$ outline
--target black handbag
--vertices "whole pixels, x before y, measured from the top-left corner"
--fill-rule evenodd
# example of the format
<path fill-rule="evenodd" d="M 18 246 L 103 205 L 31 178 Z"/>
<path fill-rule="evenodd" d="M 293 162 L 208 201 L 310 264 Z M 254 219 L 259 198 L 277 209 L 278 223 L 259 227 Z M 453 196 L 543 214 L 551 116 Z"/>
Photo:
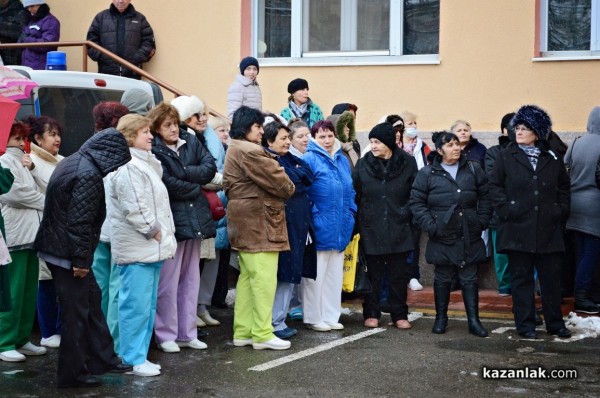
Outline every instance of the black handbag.
<path fill-rule="evenodd" d="M 358 263 L 356 269 L 355 285 L 354 289 L 354 293 L 361 294 L 361 295 L 368 294 L 372 293 L 372 286 L 369 280 L 367 273 L 368 272 L 366 258 L 362 249 L 359 244 Z"/>

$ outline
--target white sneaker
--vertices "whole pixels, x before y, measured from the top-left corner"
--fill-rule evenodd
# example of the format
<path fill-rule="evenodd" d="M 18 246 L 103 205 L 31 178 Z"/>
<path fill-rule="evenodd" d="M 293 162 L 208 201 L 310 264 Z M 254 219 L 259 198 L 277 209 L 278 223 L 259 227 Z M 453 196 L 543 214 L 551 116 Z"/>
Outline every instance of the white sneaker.
<path fill-rule="evenodd" d="M 332 330 L 342 330 L 344 329 L 344 325 L 338 322 L 333 323 L 327 322 L 326 323 L 330 328 Z"/>
<path fill-rule="evenodd" d="M 158 345 L 159 349 L 165 352 L 170 353 L 175 353 L 180 352 L 180 348 L 179 348 L 178 344 L 175 343 L 175 341 L 165 341 L 167 342 L 159 343 Z"/>
<path fill-rule="evenodd" d="M 46 354 L 47 352 L 46 348 L 42 347 L 36 346 L 30 342 L 29 342 L 17 349 L 18 352 L 24 355 L 29 355 L 33 356 L 42 355 Z"/>
<path fill-rule="evenodd" d="M 221 324 L 220 321 L 217 320 L 213 318 L 212 317 L 208 311 L 198 315 L 198 317 L 205 325 L 212 326 L 217 326 Z"/>
<path fill-rule="evenodd" d="M 412 278 L 409 282 L 408 286 L 411 290 L 415 291 L 419 291 L 423 289 L 423 287 L 416 278 Z"/>
<path fill-rule="evenodd" d="M 275 337 L 268 341 L 261 343 L 253 343 L 252 345 L 255 350 L 271 349 L 274 350 L 283 350 L 291 348 L 291 342 L 287 341 Z"/>
<path fill-rule="evenodd" d="M 133 374 L 139 376 L 145 377 L 156 376 L 161 374 L 160 370 L 154 366 L 150 365 L 147 361 L 145 363 L 138 365 L 133 366 Z"/>
<path fill-rule="evenodd" d="M 154 367 L 159 370 L 163 369 L 162 368 L 160 364 L 155 363 L 151 362 L 148 360 L 146 360 L 145 363 L 147 365 Z"/>
<path fill-rule="evenodd" d="M 25 361 L 26 357 L 22 354 L 15 350 L 10 350 L 8 351 L 0 352 L 0 358 L 2 361 L 11 362 L 18 362 Z"/>
<path fill-rule="evenodd" d="M 60 345 L 61 339 L 61 335 L 56 334 L 51 336 L 47 338 L 42 338 L 39 345 L 52 348 L 58 348 Z"/>
<path fill-rule="evenodd" d="M 200 350 L 208 348 L 207 347 L 207 345 L 203 342 L 197 339 L 193 339 L 195 340 L 187 341 L 176 341 L 176 344 L 180 347 L 187 348 L 191 348 Z"/>
<path fill-rule="evenodd" d="M 237 347 L 239 347 L 248 346 L 253 344 L 253 342 L 252 338 L 248 338 L 250 339 L 233 339 L 233 345 Z"/>
<path fill-rule="evenodd" d="M 205 322 L 198 316 L 197 315 L 196 323 L 197 327 L 203 327 L 207 326 Z"/>
<path fill-rule="evenodd" d="M 305 324 L 307 328 L 317 331 L 323 332 L 330 331 L 332 330 L 331 326 L 324 322 L 319 322 L 321 323 L 313 324 Z"/>

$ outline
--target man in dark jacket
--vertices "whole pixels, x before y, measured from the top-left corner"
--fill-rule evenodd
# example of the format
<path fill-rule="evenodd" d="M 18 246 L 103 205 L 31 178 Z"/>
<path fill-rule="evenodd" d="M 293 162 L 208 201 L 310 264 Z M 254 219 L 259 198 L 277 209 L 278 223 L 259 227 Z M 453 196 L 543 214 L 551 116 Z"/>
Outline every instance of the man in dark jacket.
<path fill-rule="evenodd" d="M 112 128 L 98 133 L 85 142 L 78 152 L 62 161 L 55 170 L 48 184 L 43 217 L 34 244 L 40 258 L 45 260 L 52 274 L 59 299 L 62 306 L 62 336 L 59 354 L 58 371 L 58 387 L 100 386 L 100 380 L 92 376 L 109 372 L 129 372 L 133 367 L 121 364 L 113 350 L 113 342 L 100 306 L 101 293 L 91 268 L 94 252 L 99 240 L 100 229 L 106 214 L 104 195 L 103 177 L 129 161 L 131 157 L 125 138 L 116 130 Z"/>
<path fill-rule="evenodd" d="M 137 66 L 141 68 L 143 63 L 149 61 L 153 56 L 156 48 L 153 31 L 145 16 L 137 11 L 129 0 L 112 0 L 112 4 L 108 9 L 98 13 L 92 22 L 87 34 L 87 40 L 94 42 Z M 89 48 L 88 54 L 92 60 L 98 62 L 99 72 L 109 74 L 134 78 L 140 80 L 141 76 L 105 56 L 95 49 Z"/>
<path fill-rule="evenodd" d="M 27 18 L 27 13 L 20 0 L 0 0 L 0 43 L 16 43 L 21 34 Z M 20 65 L 21 61 L 21 49 L 13 49 L 11 50 L 5 49 L 0 51 L 0 55 L 5 65 Z"/>

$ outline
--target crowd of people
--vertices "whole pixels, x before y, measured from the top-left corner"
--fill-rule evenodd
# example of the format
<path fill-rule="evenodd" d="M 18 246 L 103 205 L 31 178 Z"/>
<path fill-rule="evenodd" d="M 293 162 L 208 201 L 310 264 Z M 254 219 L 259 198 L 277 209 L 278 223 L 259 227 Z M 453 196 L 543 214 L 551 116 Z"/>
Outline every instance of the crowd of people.
<path fill-rule="evenodd" d="M 309 83 L 301 77 L 288 82 L 288 101 L 279 114 L 263 111 L 258 60 L 246 56 L 227 94 L 227 117 L 211 116 L 207 104 L 196 96 L 183 96 L 158 104 L 141 89 L 124 93 L 121 102 L 101 102 L 93 110 L 96 133 L 74 154 L 64 159 L 59 153 L 64 130 L 56 120 L 43 116 L 13 122 L 5 155 L 0 156 L 0 204 L 4 223 L 0 248 L 0 360 L 17 362 L 59 347 L 57 386 L 99 386 L 98 374 L 113 372 L 157 377 L 163 368 L 147 359 L 153 335 L 158 349 L 168 353 L 207 349 L 202 328 L 221 325 L 209 312 L 209 306 L 224 306 L 232 263 L 238 270 L 234 309 L 233 346 L 278 350 L 289 349 L 298 330 L 288 325 L 286 319 L 302 320 L 306 328 L 320 333 L 345 329 L 341 322 L 344 249 L 358 232 L 372 290 L 363 297 L 364 327 L 377 328 L 385 311 L 396 329 L 410 329 L 407 289 L 420 290 L 419 250 L 422 233 L 429 237 L 423 258 L 434 267 L 433 291 L 436 314 L 431 332 L 442 335 L 447 329 L 450 291 L 461 289 L 470 333 L 481 338 L 488 335 L 478 316 L 478 267 L 493 255 L 500 297 L 512 295 L 517 333 L 524 338 L 537 338 L 536 326 L 544 323 L 548 333 L 565 339 L 572 336 L 561 315 L 561 254 L 566 249 L 564 229 L 574 231 L 577 251 L 575 310 L 591 314 L 600 314 L 600 180 L 600 106 L 591 111 L 586 133 L 567 149 L 553 130 L 549 113 L 534 105 L 526 105 L 502 117 L 499 145 L 488 149 L 473 137 L 470 122 L 457 119 L 448 130 L 433 133 L 431 149 L 419 135 L 416 115 L 408 111 L 383 116 L 368 133 L 369 144 L 362 150 L 356 138 L 357 105 L 338 103 L 327 118 L 309 95 Z M 127 0 L 114 0 L 110 8 L 97 15 L 87 36 L 139 65 L 151 58 L 155 50 L 151 27 Z M 33 20 L 58 28 L 43 0 L 23 0 Z M 140 77 L 89 50 L 104 72 L 136 78 Z M 143 22 L 135 24 L 147 41 L 131 43 L 126 21 L 133 17 Z M 36 310 L 41 334 L 40 347 L 30 341 Z M 543 321 L 535 308 L 536 278 L 541 289 Z"/>

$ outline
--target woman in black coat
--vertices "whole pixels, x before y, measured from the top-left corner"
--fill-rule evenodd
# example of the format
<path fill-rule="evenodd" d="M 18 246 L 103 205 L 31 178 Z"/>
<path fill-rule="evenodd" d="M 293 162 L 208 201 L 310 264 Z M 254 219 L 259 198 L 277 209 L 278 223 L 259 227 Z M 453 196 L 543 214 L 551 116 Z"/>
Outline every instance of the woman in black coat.
<path fill-rule="evenodd" d="M 468 160 L 461 150 L 458 138 L 455 134 L 443 132 L 436 136 L 435 143 L 437 154 L 432 163 L 420 170 L 413 185 L 411 194 L 410 207 L 417 222 L 423 231 L 428 232 L 429 238 L 426 250 L 426 260 L 435 265 L 434 293 L 436 317 L 432 332 L 438 334 L 445 333 L 448 318 L 447 314 L 452 276 L 457 269 L 468 322 L 469 333 L 485 338 L 488 334 L 479 321 L 478 307 L 477 263 L 486 259 L 485 246 L 480 233 L 488 227 L 492 211 L 490 202 L 486 176 L 479 164 Z"/>
<path fill-rule="evenodd" d="M 277 122 L 275 116 L 273 121 L 265 125 L 261 144 L 270 152 L 277 156 L 277 160 L 295 186 L 295 192 L 285 203 L 285 217 L 290 247 L 290 251 L 283 251 L 279 253 L 277 276 L 277 286 L 273 308 L 272 321 L 275 335 L 282 339 L 288 339 L 297 333 L 296 329 L 287 326 L 285 322 L 293 292 L 295 286 L 299 285 L 303 277 L 312 279 L 316 279 L 317 260 L 313 219 L 310 200 L 307 193 L 308 188 L 314 180 L 314 175 L 308 165 L 303 161 L 289 152 L 291 145 L 289 128 Z"/>
<path fill-rule="evenodd" d="M 494 207 L 498 216 L 497 251 L 508 254 L 516 330 L 522 337 L 536 338 L 535 326 L 534 267 L 537 271 L 542 293 L 543 312 L 548 333 L 568 338 L 572 333 L 565 327 L 560 306 L 561 300 L 560 277 L 561 258 L 559 254 L 565 250 L 562 227 L 568 215 L 570 206 L 570 183 L 562 159 L 549 149 L 546 140 L 551 128 L 551 120 L 546 112 L 532 104 L 520 108 L 511 123 L 516 132 L 516 142 L 511 143 L 497 156 L 490 178 L 490 188 Z"/>
<path fill-rule="evenodd" d="M 377 327 L 381 316 L 380 303 L 380 292 L 382 276 L 387 274 L 389 282 L 389 299 L 392 322 L 400 329 L 410 329 L 412 325 L 408 322 L 407 289 L 408 278 L 407 269 L 407 254 L 414 249 L 411 228 L 411 214 L 409 208 L 410 189 L 417 173 L 417 165 L 415 159 L 396 146 L 396 135 L 392 124 L 385 122 L 375 126 L 369 134 L 371 151 L 359 160 L 353 172 L 353 185 L 356 192 L 356 201 L 358 208 L 358 228 L 361 236 L 360 241 L 367 258 L 368 276 L 373 289 L 372 293 L 366 295 L 363 305 L 363 314 L 365 327 Z"/>

